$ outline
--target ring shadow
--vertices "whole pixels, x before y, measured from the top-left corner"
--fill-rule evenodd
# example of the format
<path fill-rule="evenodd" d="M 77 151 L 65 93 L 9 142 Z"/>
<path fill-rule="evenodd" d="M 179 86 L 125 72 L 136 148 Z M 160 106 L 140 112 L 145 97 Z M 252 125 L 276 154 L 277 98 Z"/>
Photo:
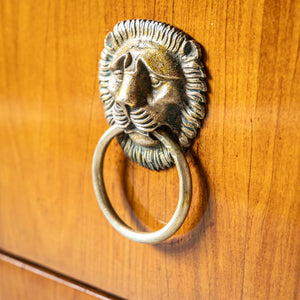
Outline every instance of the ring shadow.
<path fill-rule="evenodd" d="M 197 226 L 202 219 L 208 205 L 209 193 L 208 185 L 205 172 L 202 167 L 199 159 L 196 155 L 194 151 L 190 150 L 186 154 L 189 165 L 190 165 L 193 185 L 193 191 L 190 211 L 185 221 L 179 230 L 170 238 L 162 243 L 153 245 L 155 247 L 159 250 L 165 250 L 166 248 L 170 251 L 184 251 L 194 246 L 199 239 L 194 237 L 200 234 L 202 226 Z M 153 230 L 157 230 L 163 227 L 166 223 L 161 221 L 152 215 L 148 211 L 139 200 L 135 192 L 133 187 L 130 183 L 126 174 L 128 175 L 129 161 L 125 156 L 120 165 L 120 177 L 124 180 L 120 180 L 122 189 L 124 194 L 123 200 L 130 210 L 131 218 L 135 223 L 137 230 L 146 232 L 150 229 Z M 129 195 L 131 192 L 131 198 Z"/>

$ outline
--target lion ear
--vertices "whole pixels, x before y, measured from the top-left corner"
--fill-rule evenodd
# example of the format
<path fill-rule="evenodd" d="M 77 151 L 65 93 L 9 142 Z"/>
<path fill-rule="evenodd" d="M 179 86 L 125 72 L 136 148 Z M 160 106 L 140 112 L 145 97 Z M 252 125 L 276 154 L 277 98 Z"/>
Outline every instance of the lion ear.
<path fill-rule="evenodd" d="M 109 33 L 108 33 L 105 39 L 105 47 L 113 49 L 116 49 L 117 45 L 117 43 L 112 32 L 111 32 Z"/>
<path fill-rule="evenodd" d="M 200 47 L 193 41 L 191 40 L 184 42 L 179 51 L 182 56 L 186 59 L 190 60 L 190 59 L 194 60 L 201 57 L 201 52 Z"/>

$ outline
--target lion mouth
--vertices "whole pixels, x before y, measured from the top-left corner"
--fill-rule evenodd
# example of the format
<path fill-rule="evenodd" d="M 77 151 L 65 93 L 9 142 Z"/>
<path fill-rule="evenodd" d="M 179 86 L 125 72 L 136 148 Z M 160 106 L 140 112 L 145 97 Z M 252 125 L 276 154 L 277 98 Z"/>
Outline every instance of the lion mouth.
<path fill-rule="evenodd" d="M 125 133 L 139 133 L 145 136 L 149 137 L 149 133 L 153 132 L 157 128 L 159 127 L 159 123 L 157 121 L 156 117 L 153 113 L 149 112 L 144 108 L 131 109 L 127 108 L 122 108 L 119 104 L 115 103 L 113 107 L 113 117 L 116 124 L 123 129 Z"/>

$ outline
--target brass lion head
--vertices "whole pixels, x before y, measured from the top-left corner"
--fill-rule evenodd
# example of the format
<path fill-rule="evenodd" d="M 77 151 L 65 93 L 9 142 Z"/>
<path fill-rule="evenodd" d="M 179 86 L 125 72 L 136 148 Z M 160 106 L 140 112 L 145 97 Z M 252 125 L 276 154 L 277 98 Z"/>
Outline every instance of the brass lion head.
<path fill-rule="evenodd" d="M 201 52 L 199 45 L 181 31 L 167 24 L 148 20 L 129 20 L 118 23 L 105 39 L 105 47 L 102 52 L 99 64 L 99 79 L 101 99 L 104 105 L 106 118 L 110 125 L 115 124 L 124 129 L 124 134 L 118 137 L 118 141 L 126 155 L 134 161 L 147 168 L 158 170 L 170 167 L 174 162 L 168 150 L 150 134 L 159 127 L 163 127 L 171 133 L 176 141 L 184 148 L 189 147 L 193 138 L 197 135 L 197 131 L 205 114 L 205 94 L 206 89 L 204 69 L 200 60 Z"/>

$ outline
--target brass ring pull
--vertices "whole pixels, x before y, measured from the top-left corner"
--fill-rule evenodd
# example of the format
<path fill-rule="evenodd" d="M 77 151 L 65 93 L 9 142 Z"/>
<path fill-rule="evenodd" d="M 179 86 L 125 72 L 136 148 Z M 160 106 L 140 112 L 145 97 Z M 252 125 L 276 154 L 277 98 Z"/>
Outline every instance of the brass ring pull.
<path fill-rule="evenodd" d="M 151 20 L 137 20 L 124 21 L 117 23 L 112 32 L 107 34 L 99 63 L 99 86 L 106 119 L 112 127 L 106 131 L 99 141 L 94 154 L 92 170 L 94 190 L 99 204 L 105 216 L 113 227 L 124 236 L 133 241 L 150 244 L 164 241 L 175 233 L 183 223 L 188 213 L 191 199 L 192 187 L 190 171 L 184 155 L 182 151 L 189 148 L 201 125 L 201 121 L 205 115 L 206 86 L 204 65 L 201 61 L 201 48 L 199 44 L 179 29 L 165 23 Z M 106 149 L 114 136 L 128 158 L 146 168 L 157 171 L 167 169 L 175 163 L 179 174 L 180 190 L 178 205 L 170 221 L 160 230 L 153 232 L 138 232 L 131 228 L 122 221 L 113 208 L 108 198 L 103 179 L 103 162 Z"/>
<path fill-rule="evenodd" d="M 133 241 L 148 244 L 154 244 L 165 240 L 172 236 L 182 225 L 188 213 L 191 201 L 192 186 L 190 170 L 184 155 L 178 145 L 169 137 L 167 133 L 159 129 L 151 133 L 169 150 L 173 158 L 177 168 L 179 176 L 179 184 L 180 188 L 179 199 L 175 212 L 171 219 L 164 227 L 157 231 L 153 232 L 138 232 L 128 226 L 117 214 L 111 204 L 106 191 L 103 178 L 103 166 L 106 149 L 113 138 L 123 132 L 123 129 L 113 124 L 103 135 L 100 139 L 96 147 L 93 158 L 92 170 L 93 184 L 98 203 L 103 213 L 111 225 L 121 234 L 125 237 Z"/>

